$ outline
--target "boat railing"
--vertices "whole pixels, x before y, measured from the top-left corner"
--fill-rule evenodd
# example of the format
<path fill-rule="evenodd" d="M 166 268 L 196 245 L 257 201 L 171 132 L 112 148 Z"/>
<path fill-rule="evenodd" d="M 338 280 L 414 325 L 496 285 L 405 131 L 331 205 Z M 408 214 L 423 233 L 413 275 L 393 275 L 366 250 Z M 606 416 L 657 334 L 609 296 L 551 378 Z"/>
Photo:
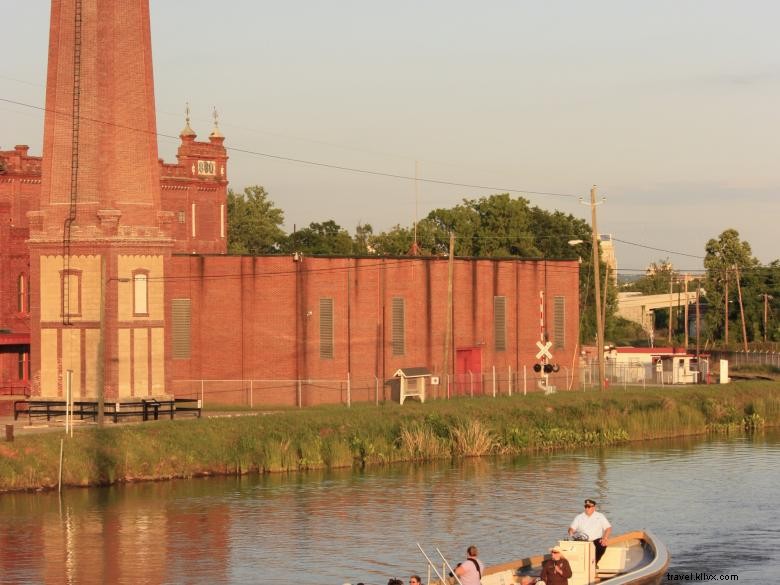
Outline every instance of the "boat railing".
<path fill-rule="evenodd" d="M 442 561 L 442 569 L 440 573 L 436 566 L 418 542 L 417 545 L 420 551 L 425 558 L 428 566 L 428 578 L 427 582 L 431 583 L 431 570 L 432 570 L 442 585 L 446 585 L 447 583 L 445 576 L 448 570 L 458 585 L 463 585 L 449 562 L 440 551 L 438 547 L 434 547 Z"/>

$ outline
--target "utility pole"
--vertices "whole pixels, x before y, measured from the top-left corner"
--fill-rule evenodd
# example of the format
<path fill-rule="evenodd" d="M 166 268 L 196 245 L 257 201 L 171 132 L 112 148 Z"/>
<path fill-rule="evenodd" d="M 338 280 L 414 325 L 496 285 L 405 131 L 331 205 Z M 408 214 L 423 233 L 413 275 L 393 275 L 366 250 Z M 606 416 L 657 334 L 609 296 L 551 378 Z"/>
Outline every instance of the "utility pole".
<path fill-rule="evenodd" d="M 101 255 L 101 286 L 99 302 L 99 334 L 98 355 L 96 373 L 97 410 L 96 421 L 99 427 L 104 426 L 105 394 L 105 383 L 106 379 L 105 360 L 106 327 L 105 320 L 106 291 L 109 281 L 107 270 L 107 265 L 105 255 Z"/>
<path fill-rule="evenodd" d="M 697 283 L 696 298 L 696 355 L 698 359 L 700 349 L 700 292 L 701 288 L 700 283 Z"/>
<path fill-rule="evenodd" d="M 748 344 L 746 334 L 746 329 L 743 304 L 741 292 L 740 275 L 738 266 L 735 263 L 734 267 L 738 291 L 738 298 L 740 311 L 742 332 L 743 342 L 743 348 L 746 353 L 748 350 Z"/>
<path fill-rule="evenodd" d="M 724 274 L 724 344 L 725 348 L 728 348 L 729 340 L 729 311 L 728 302 L 729 304 L 728 295 L 728 269 L 725 269 Z"/>
<path fill-rule="evenodd" d="M 668 328 L 668 341 L 671 346 L 672 341 L 672 337 L 673 307 L 673 274 L 670 270 L 670 278 L 669 301 L 669 305 Z"/>
<path fill-rule="evenodd" d="M 419 198 L 418 175 L 418 162 L 419 161 L 415 160 L 415 178 L 414 182 L 415 192 L 415 206 L 414 229 L 412 252 L 412 255 L 415 256 L 419 255 L 418 234 L 418 204 Z"/>
<path fill-rule="evenodd" d="M 604 199 L 598 202 L 596 200 L 597 188 L 594 184 L 590 191 L 591 224 L 592 234 L 592 258 L 594 271 L 595 313 L 595 317 L 597 329 L 597 347 L 599 370 L 599 390 L 605 390 L 605 372 L 604 339 L 604 324 L 601 317 L 602 313 L 601 304 L 600 277 L 600 265 L 599 234 L 597 224 L 596 206 L 604 202 Z M 584 203 L 581 197 L 580 202 Z"/>
<path fill-rule="evenodd" d="M 608 292 L 609 285 L 610 279 L 610 267 L 605 265 L 605 276 L 603 296 L 602 315 L 601 313 L 602 325 L 602 331 L 606 332 L 606 320 Z"/>
<path fill-rule="evenodd" d="M 446 376 L 448 374 L 449 350 L 449 346 L 452 328 L 453 285 L 454 265 L 454 253 L 455 237 L 454 232 L 450 232 L 448 268 L 448 284 L 447 307 L 446 324 L 444 345 L 443 366 L 442 374 Z"/>
<path fill-rule="evenodd" d="M 689 275 L 686 273 L 684 276 L 684 336 L 684 342 L 686 350 L 686 354 L 688 351 L 689 338 L 688 325 L 689 312 L 688 295 L 688 279 Z"/>
<path fill-rule="evenodd" d="M 765 344 L 767 342 L 768 320 L 768 299 L 774 298 L 772 296 L 766 293 L 763 293 L 764 304 L 763 321 L 763 340 Z"/>

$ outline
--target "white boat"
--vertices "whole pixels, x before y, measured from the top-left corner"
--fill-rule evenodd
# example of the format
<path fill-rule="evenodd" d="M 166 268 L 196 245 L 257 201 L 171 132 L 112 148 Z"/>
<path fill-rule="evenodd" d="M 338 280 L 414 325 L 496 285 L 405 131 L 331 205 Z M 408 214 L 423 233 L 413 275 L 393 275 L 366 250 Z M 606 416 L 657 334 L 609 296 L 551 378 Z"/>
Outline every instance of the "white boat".
<path fill-rule="evenodd" d="M 596 583 L 614 585 L 654 585 L 661 582 L 668 568 L 670 557 L 666 548 L 649 530 L 635 531 L 610 538 L 608 547 L 597 568 L 595 561 L 595 548 L 591 542 L 564 540 L 557 542 L 572 569 L 572 576 L 568 581 L 568 585 L 588 585 Z M 509 585 L 518 582 L 523 575 L 540 575 L 542 562 L 551 556 L 547 554 L 517 560 L 486 568 L 482 580 L 482 585 Z"/>
<path fill-rule="evenodd" d="M 590 542 L 562 540 L 557 543 L 572 569 L 572 576 L 568 581 L 568 585 L 656 585 L 662 582 L 669 565 L 670 557 L 666 548 L 649 530 L 642 530 L 611 537 L 605 553 L 596 567 L 594 545 Z M 524 575 L 540 576 L 543 561 L 550 558 L 549 553 L 526 558 L 518 559 L 497 565 L 486 567 L 481 579 L 482 585 L 512 585 L 520 582 Z M 453 577 L 449 577 L 446 582 L 457 585 L 457 580 Z M 430 585 L 435 585 L 441 581 L 433 579 Z"/>

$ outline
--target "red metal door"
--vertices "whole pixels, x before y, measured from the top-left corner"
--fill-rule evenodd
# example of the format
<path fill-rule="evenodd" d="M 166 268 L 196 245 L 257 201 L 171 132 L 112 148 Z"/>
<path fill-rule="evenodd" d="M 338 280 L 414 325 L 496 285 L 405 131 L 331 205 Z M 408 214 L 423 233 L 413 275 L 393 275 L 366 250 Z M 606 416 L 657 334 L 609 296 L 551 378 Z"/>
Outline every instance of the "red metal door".
<path fill-rule="evenodd" d="M 456 348 L 455 393 L 459 395 L 482 395 L 482 347 Z"/>

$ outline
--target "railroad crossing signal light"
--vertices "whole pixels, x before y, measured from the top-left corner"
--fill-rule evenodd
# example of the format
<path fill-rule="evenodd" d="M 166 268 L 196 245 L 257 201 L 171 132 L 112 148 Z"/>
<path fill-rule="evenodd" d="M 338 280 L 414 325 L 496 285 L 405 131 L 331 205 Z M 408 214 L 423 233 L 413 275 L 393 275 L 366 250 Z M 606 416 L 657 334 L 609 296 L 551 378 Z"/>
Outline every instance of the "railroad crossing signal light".
<path fill-rule="evenodd" d="M 538 363 L 535 363 L 533 367 L 534 372 L 538 372 L 537 373 L 541 372 L 542 368 L 542 365 Z"/>

